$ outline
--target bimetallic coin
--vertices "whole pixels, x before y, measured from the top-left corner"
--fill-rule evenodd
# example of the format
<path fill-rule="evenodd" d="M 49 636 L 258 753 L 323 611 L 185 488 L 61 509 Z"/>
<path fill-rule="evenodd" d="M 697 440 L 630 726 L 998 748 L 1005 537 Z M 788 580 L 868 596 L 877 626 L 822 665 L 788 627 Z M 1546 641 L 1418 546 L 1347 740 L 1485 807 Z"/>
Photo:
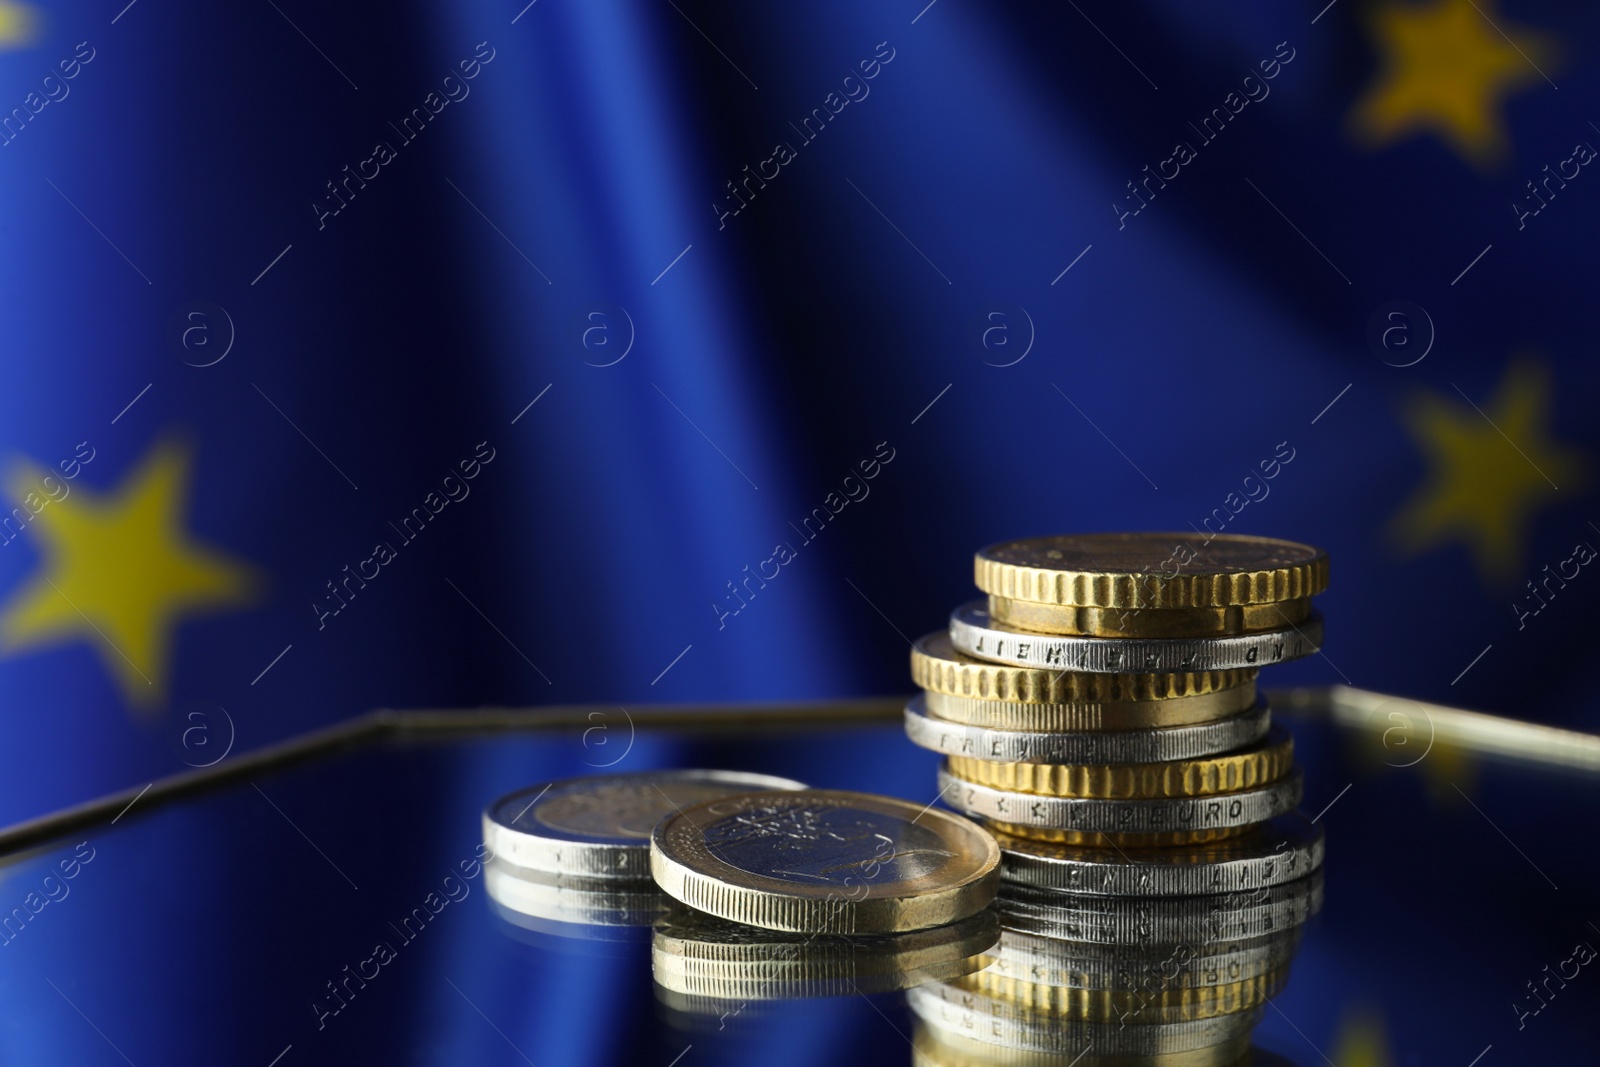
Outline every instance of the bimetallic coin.
<path fill-rule="evenodd" d="M 1004 791 L 1051 797 L 1121 799 L 1196 797 L 1260 788 L 1285 776 L 1293 765 L 1293 737 L 1284 726 L 1274 726 L 1265 738 L 1246 748 L 1225 754 L 1153 763 L 1078 764 L 1073 763 L 1000 762 L 951 754 L 946 763 L 958 779 Z"/>
<path fill-rule="evenodd" d="M 991 728 L 1051 732 L 1117 731 L 1158 728 L 1212 722 L 1250 708 L 1258 698 L 1253 678 L 1236 687 L 1194 696 L 1146 701 L 1057 703 L 1032 703 L 964 697 L 929 691 L 924 694 L 928 712 L 946 720 Z"/>
<path fill-rule="evenodd" d="M 666 912 L 673 902 L 651 882 L 557 875 L 514 867 L 497 857 L 484 865 L 485 888 L 501 919 L 517 927 L 569 937 L 588 938 L 612 938 L 614 928 L 648 928 Z"/>
<path fill-rule="evenodd" d="M 1314 611 L 1303 624 L 1255 634 L 1190 639 L 1085 637 L 1041 634 L 1020 630 L 990 620 L 985 602 L 976 600 L 954 610 L 949 621 L 952 647 L 967 655 L 1015 665 L 1071 672 L 1114 673 L 1135 671 L 1176 672 L 1255 668 L 1286 662 L 1318 652 L 1324 631 L 1321 615 Z"/>
<path fill-rule="evenodd" d="M 987 820 L 1056 829 L 1093 830 L 1118 833 L 1184 831 L 1240 827 L 1264 821 L 1293 809 L 1301 798 L 1303 783 L 1298 769 L 1272 783 L 1257 788 L 1200 797 L 1149 799 L 1104 799 L 1049 797 L 1002 790 L 967 781 L 943 766 L 938 775 L 943 802 L 966 814 Z"/>
<path fill-rule="evenodd" d="M 1228 827 L 1208 830 L 1174 831 L 1147 833 L 1112 833 L 1029 826 L 1009 823 L 998 820 L 985 820 L 985 825 L 995 834 L 1054 844 L 1102 847 L 1133 848 L 1154 848 L 1203 844 L 1227 840 L 1247 833 L 1252 826 Z"/>
<path fill-rule="evenodd" d="M 982 1045 L 1046 1053 L 1080 1054 L 1091 1047 L 1100 1057 L 1175 1057 L 1153 1061 L 1167 1067 L 1232 1064 L 1248 1047 L 1252 1029 L 1260 1020 L 1262 1007 L 1190 1022 L 1129 1026 L 1116 1022 L 1095 1023 L 1062 1019 L 1041 1013 L 989 1014 L 989 1004 L 953 1002 L 940 997 L 937 986 L 930 984 L 907 991 L 908 1005 L 942 1045 L 948 1043 L 973 1055 L 982 1055 Z M 1219 1058 L 1187 1058 L 1178 1054 L 1220 1049 Z"/>
<path fill-rule="evenodd" d="M 1215 985 L 1249 980 L 1286 967 L 1293 959 L 1301 931 L 1297 928 L 1262 937 L 1211 940 L 1185 939 L 1172 944 L 1124 945 L 1068 941 L 1009 928 L 1002 930 L 998 946 L 988 955 L 989 963 L 984 972 L 1039 984 L 1089 989 L 1159 991 L 1173 988 Z"/>
<path fill-rule="evenodd" d="M 1246 891 L 1296 880 L 1321 867 L 1324 855 L 1323 830 L 1296 812 L 1275 818 L 1226 841 L 1180 849 L 1124 849 L 1060 846 L 1003 835 L 997 836 L 1002 849 L 1002 879 L 1008 882 L 1070 892 L 1125 897 L 1171 897 Z"/>
<path fill-rule="evenodd" d="M 994 729 L 949 720 L 933 711 L 931 693 L 911 699 L 905 711 L 905 728 L 909 738 L 919 746 L 948 755 L 1004 762 L 1051 763 L 1149 763 L 1206 756 L 1229 751 L 1254 743 L 1266 735 L 1272 720 L 1265 700 L 1258 700 L 1251 710 L 1222 719 L 1192 725 L 1147 729 L 1128 729 L 1063 732 L 1043 730 Z"/>
<path fill-rule="evenodd" d="M 1264 604 L 1310 597 L 1327 589 L 1329 559 L 1323 550 L 1293 542 L 1244 535 L 1214 534 L 1208 539 L 1187 533 L 1107 533 L 1057 536 L 1005 542 L 983 548 L 975 556 L 975 583 L 986 594 L 1045 604 L 1140 609 L 1155 609 Z"/>
<path fill-rule="evenodd" d="M 978 1010 L 988 1018 L 1039 1019 L 1057 1022 L 1113 1022 L 1134 1026 L 1195 1021 L 1252 1010 L 1280 991 L 1289 974 L 1285 964 L 1259 977 L 1226 983 L 1146 989 L 1111 990 L 1047 984 L 985 970 L 928 986 L 945 1001 Z"/>
<path fill-rule="evenodd" d="M 991 901 L 997 888 L 999 851 L 991 835 L 966 819 L 896 799 L 844 791 L 806 790 L 742 795 L 703 803 L 671 816 L 655 828 L 651 841 L 651 871 L 660 887 L 675 899 L 712 915 L 769 929 L 824 933 L 893 933 L 947 924 L 977 913 Z"/>
<path fill-rule="evenodd" d="M 1320 910 L 1323 891 L 1322 874 L 1318 871 L 1298 880 L 1241 892 L 1192 897 L 1116 897 L 1066 893 L 1058 890 L 1006 885 L 997 903 L 1004 928 L 1063 940 L 1122 946 L 1165 946 L 1183 943 L 1195 945 L 1272 935 L 1298 927 Z"/>
<path fill-rule="evenodd" d="M 1220 607 L 1167 608 L 1144 609 L 1043 604 L 991 595 L 988 599 L 990 616 L 996 621 L 1022 629 L 1042 633 L 1110 637 L 1142 637 L 1149 638 L 1218 636 L 1278 629 L 1304 621 L 1312 611 L 1310 598 L 1263 604 Z"/>
<path fill-rule="evenodd" d="M 996 664 L 956 652 L 947 629 L 923 636 L 912 645 L 911 668 L 913 683 L 929 692 L 980 700 L 1038 704 L 1114 703 L 1120 706 L 1195 697 L 1235 689 L 1255 679 L 1255 670 L 1214 670 L 1172 673 L 1095 674 Z M 1236 711 L 1248 706 L 1253 696 L 1236 705 Z"/>
<path fill-rule="evenodd" d="M 648 879 L 650 875 L 648 853 L 651 830 L 666 816 L 709 799 L 749 792 L 804 788 L 803 783 L 772 776 L 729 771 L 687 770 L 584 777 L 552 782 L 515 792 L 492 803 L 483 815 L 484 839 L 504 862 L 524 868 L 597 877 Z"/>
<path fill-rule="evenodd" d="M 875 936 L 816 935 L 773 931 L 720 919 L 679 906 L 655 925 L 652 956 L 655 983 L 705 1008 L 730 1001 L 795 999 L 898 991 L 924 982 L 954 979 L 984 967 L 1000 935 L 999 921 L 991 908 L 954 923 L 926 930 Z"/>

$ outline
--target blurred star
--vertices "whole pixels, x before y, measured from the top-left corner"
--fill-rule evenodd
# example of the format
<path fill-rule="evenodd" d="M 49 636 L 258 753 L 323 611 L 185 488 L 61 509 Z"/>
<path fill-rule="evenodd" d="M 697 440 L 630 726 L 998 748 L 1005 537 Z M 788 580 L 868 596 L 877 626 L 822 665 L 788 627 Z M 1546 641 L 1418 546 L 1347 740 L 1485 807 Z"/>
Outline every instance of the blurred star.
<path fill-rule="evenodd" d="M 1503 98 L 1515 89 L 1545 79 L 1539 68 L 1551 65 L 1556 49 L 1546 36 L 1511 25 L 1494 13 L 1491 0 L 1437 0 L 1430 4 L 1388 3 L 1370 18 L 1370 31 L 1382 59 L 1379 77 L 1350 115 L 1354 132 L 1369 148 L 1378 149 L 1421 133 L 1431 133 L 1478 167 L 1490 166 L 1504 157 L 1507 143 L 1502 114 Z"/>
<path fill-rule="evenodd" d="M 10 598 L 0 616 L 0 644 L 8 653 L 80 639 L 94 646 L 134 707 L 158 705 L 165 697 L 173 631 L 180 618 L 244 604 L 256 583 L 251 569 L 191 539 L 183 527 L 191 460 L 185 448 L 171 443 L 156 446 L 116 492 L 104 496 L 80 485 L 71 485 L 27 464 L 16 465 L 5 481 L 12 500 L 40 502 L 43 485 L 71 486 L 66 496 L 41 504 L 26 528 L 32 532 L 44 561 L 41 570 Z"/>
<path fill-rule="evenodd" d="M 1511 586 L 1524 568 L 1527 533 L 1535 509 L 1551 503 L 1556 492 L 1577 489 L 1584 480 L 1587 465 L 1583 454 L 1550 439 L 1550 386 L 1546 369 L 1528 360 L 1512 363 L 1493 397 L 1474 406 L 1470 399 L 1453 400 L 1448 394 L 1424 396 L 1413 404 L 1405 419 L 1430 467 L 1427 479 L 1395 519 L 1393 531 L 1402 549 L 1414 554 L 1452 541 L 1462 541 L 1470 550 L 1484 585 Z"/>

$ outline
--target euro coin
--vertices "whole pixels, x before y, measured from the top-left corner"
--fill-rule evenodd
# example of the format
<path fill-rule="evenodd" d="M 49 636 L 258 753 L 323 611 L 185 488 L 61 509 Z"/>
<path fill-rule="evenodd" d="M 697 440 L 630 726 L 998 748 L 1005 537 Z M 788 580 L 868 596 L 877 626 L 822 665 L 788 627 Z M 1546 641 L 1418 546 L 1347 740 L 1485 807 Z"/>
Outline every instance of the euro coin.
<path fill-rule="evenodd" d="M 1297 813 L 1278 816 L 1234 838 L 1189 848 L 1132 849 L 1054 845 L 1000 834 L 997 839 L 1002 849 L 1002 879 L 1008 882 L 1068 892 L 1127 897 L 1172 897 L 1247 891 L 1296 880 L 1320 868 L 1325 853 L 1322 829 Z"/>
<path fill-rule="evenodd" d="M 913 743 L 941 754 L 1001 762 L 1110 764 L 1143 763 L 1196 758 L 1230 751 L 1252 744 L 1265 736 L 1272 722 L 1267 703 L 1259 699 L 1249 711 L 1216 720 L 1187 725 L 1147 729 L 1090 730 L 1063 732 L 1040 729 L 989 728 L 952 720 L 933 712 L 930 693 L 910 700 L 904 714 L 905 731 Z"/>
<path fill-rule="evenodd" d="M 1170 798 L 1206 796 L 1256 788 L 1275 782 L 1287 774 L 1293 763 L 1293 740 L 1286 727 L 1274 725 L 1265 738 L 1243 749 L 1223 754 L 1151 763 L 1071 764 L 1024 762 L 1000 762 L 954 754 L 947 758 L 950 771 L 959 779 L 1005 791 L 1051 797 L 1074 798 Z"/>
<path fill-rule="evenodd" d="M 1313 611 L 1303 623 L 1260 633 L 1198 638 L 1119 638 L 1038 634 L 991 620 L 986 602 L 974 601 L 955 609 L 950 618 L 950 638 L 954 649 L 966 655 L 1011 665 L 1069 672 L 1108 673 L 1141 672 L 1185 672 L 1259 668 L 1312 655 L 1320 650 L 1323 628 L 1321 615 Z"/>
<path fill-rule="evenodd" d="M 1034 667 L 1016 667 L 973 658 L 954 649 L 948 629 L 919 637 L 911 649 L 911 672 L 914 683 L 929 692 L 977 700 L 1038 704 L 1144 704 L 1199 696 L 1233 690 L 1255 679 L 1255 670 L 1212 670 L 1165 673 L 1090 674 Z M 1235 710 L 1248 706 L 1254 696 L 1237 703 Z"/>
<path fill-rule="evenodd" d="M 1326 590 L 1328 582 L 1328 557 L 1322 550 L 1294 542 L 1246 535 L 1214 534 L 1209 539 L 1185 533 L 1104 533 L 1055 536 L 1004 542 L 981 549 L 975 556 L 975 582 L 987 594 L 1045 604 L 1137 609 L 1160 609 L 1264 604 L 1306 598 Z"/>
<path fill-rule="evenodd" d="M 1052 797 L 998 789 L 965 780 L 946 767 L 939 770 L 942 800 L 959 812 L 986 820 L 1054 829 L 1091 830 L 1119 833 L 1206 830 L 1249 826 L 1294 809 L 1301 798 L 1303 782 L 1298 770 L 1263 786 L 1205 796 L 1151 799 L 1120 799 Z"/>
<path fill-rule="evenodd" d="M 648 853 L 651 830 L 667 815 L 703 801 L 738 793 L 804 788 L 803 783 L 772 776 L 729 771 L 683 770 L 573 778 L 530 787 L 495 800 L 482 815 L 484 840 L 504 862 L 528 869 L 596 877 L 649 879 Z"/>
<path fill-rule="evenodd" d="M 743 795 L 705 802 L 672 815 L 655 828 L 651 841 L 651 872 L 664 891 L 688 906 L 726 919 L 775 930 L 827 933 L 891 933 L 943 925 L 977 913 L 992 900 L 998 883 L 999 849 L 991 835 L 967 819 L 897 799 L 844 791 L 806 790 Z"/>
<path fill-rule="evenodd" d="M 1108 637 L 1197 637 L 1241 634 L 1282 628 L 1305 621 L 1311 611 L 1311 598 L 1243 606 L 1141 609 L 1040 604 L 991 595 L 987 600 L 991 617 L 997 621 L 1033 632 Z"/>

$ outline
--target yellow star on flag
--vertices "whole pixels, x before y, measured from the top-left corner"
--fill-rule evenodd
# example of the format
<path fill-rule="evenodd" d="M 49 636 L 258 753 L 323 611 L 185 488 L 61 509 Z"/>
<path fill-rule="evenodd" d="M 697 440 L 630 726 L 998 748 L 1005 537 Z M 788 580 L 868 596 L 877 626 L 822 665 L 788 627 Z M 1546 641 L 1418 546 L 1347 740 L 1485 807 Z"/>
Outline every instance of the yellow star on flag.
<path fill-rule="evenodd" d="M 1380 1015 L 1364 1007 L 1358 1007 L 1353 1010 L 1347 1009 L 1340 1024 L 1334 1047 L 1333 1063 L 1341 1067 L 1390 1067 L 1394 1063 Z"/>
<path fill-rule="evenodd" d="M 33 43 L 37 38 L 38 17 L 35 9 L 29 5 L 8 0 L 0 0 L 0 49 L 22 47 Z"/>
<path fill-rule="evenodd" d="M 257 583 L 252 569 L 191 539 L 183 527 L 191 460 L 186 448 L 168 443 L 156 446 L 113 494 L 102 495 L 76 484 L 60 500 L 46 500 L 41 485 L 70 486 L 23 462 L 13 466 L 4 483 L 13 500 L 33 499 L 23 514 L 39 509 L 25 528 L 34 534 L 44 562 L 40 572 L 9 598 L 0 614 L 0 649 L 10 653 L 76 640 L 88 641 L 97 649 L 131 705 L 145 709 L 165 699 L 173 631 L 180 618 L 239 605 L 247 601 Z"/>
<path fill-rule="evenodd" d="M 1525 359 L 1509 366 L 1494 396 L 1478 406 L 1463 392 L 1458 402 L 1447 395 L 1425 395 L 1413 404 L 1405 419 L 1430 467 L 1427 479 L 1394 520 L 1393 532 L 1401 548 L 1412 554 L 1457 540 L 1468 546 L 1485 585 L 1512 585 L 1524 566 L 1526 537 L 1534 509 L 1548 503 L 1559 487 L 1576 488 L 1586 479 L 1586 456 L 1553 441 L 1548 434 L 1550 398 L 1549 376 L 1542 366 Z"/>
<path fill-rule="evenodd" d="M 1355 138 L 1374 150 L 1423 132 L 1434 134 L 1467 160 L 1481 167 L 1496 163 L 1504 155 L 1507 142 L 1501 112 L 1502 98 L 1519 87 L 1548 78 L 1540 68 L 1554 62 L 1555 46 L 1547 37 L 1497 19 L 1490 0 L 1438 0 L 1422 5 L 1392 2 L 1374 12 L 1369 27 L 1382 58 L 1380 75 L 1350 115 Z"/>

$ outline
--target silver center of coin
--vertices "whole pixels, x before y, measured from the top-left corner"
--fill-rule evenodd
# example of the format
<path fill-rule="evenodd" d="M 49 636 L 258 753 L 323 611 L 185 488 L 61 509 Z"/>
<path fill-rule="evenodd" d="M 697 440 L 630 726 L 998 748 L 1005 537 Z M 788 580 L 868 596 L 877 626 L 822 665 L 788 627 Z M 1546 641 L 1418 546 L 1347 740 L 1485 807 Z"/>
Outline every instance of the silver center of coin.
<path fill-rule="evenodd" d="M 953 857 L 937 833 L 899 818 L 847 807 L 774 805 L 762 808 L 734 813 L 707 826 L 704 832 L 705 847 L 718 859 L 749 874 L 770 878 L 799 879 L 817 884 L 859 885 L 910 881 L 930 875 Z"/>

